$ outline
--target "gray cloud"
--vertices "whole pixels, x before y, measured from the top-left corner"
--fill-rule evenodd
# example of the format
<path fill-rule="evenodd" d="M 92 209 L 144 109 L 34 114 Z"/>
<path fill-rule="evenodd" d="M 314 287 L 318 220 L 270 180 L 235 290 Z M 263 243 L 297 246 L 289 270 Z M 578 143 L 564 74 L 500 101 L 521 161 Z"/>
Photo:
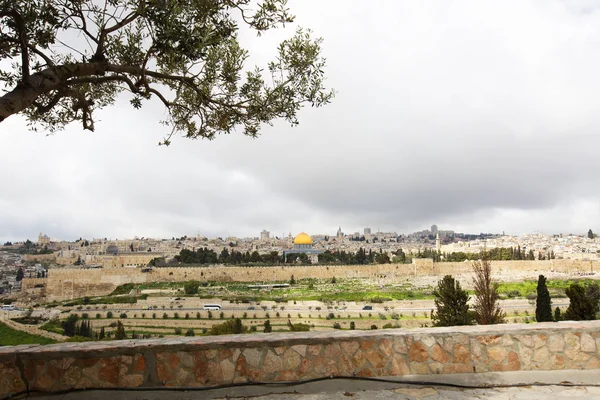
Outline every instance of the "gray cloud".
<path fill-rule="evenodd" d="M 584 232 L 600 219 L 600 193 L 595 150 L 600 146 L 600 77 L 600 1 L 525 1 L 510 3 L 470 1 L 382 2 L 319 1 L 291 2 L 299 24 L 324 37 L 324 51 L 328 59 L 329 84 L 339 92 L 333 103 L 323 109 L 303 109 L 300 127 L 292 128 L 280 122 L 266 128 L 257 141 L 235 134 L 211 142 L 177 139 L 169 149 L 155 145 L 167 133 L 156 123 L 165 113 L 155 102 L 137 112 L 123 98 L 117 106 L 103 111 L 95 134 L 80 131 L 77 125 L 50 137 L 28 132 L 24 119 L 14 116 L 0 125 L 0 164 L 5 183 L 0 191 L 0 240 L 31 238 L 40 230 L 58 238 L 91 237 L 170 236 L 189 234 L 256 236 L 263 227 L 278 235 L 303 230 L 333 234 L 340 224 L 348 232 L 367 226 L 404 233 L 432 225 L 464 231 L 551 232 Z M 254 62 L 262 64 L 273 57 L 276 44 L 292 33 L 292 27 L 260 37 L 241 36 L 246 47 L 252 49 Z"/>

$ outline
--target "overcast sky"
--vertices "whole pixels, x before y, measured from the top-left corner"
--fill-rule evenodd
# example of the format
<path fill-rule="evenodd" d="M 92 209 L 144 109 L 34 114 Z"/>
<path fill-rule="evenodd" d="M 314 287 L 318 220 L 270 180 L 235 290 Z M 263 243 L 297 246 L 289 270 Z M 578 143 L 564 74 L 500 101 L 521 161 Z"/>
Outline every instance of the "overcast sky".
<path fill-rule="evenodd" d="M 169 148 L 156 145 L 167 133 L 158 122 L 165 114 L 158 104 L 134 111 L 125 99 L 97 115 L 96 132 L 83 131 L 78 124 L 50 137 L 29 131 L 22 116 L 12 116 L 0 125 L 0 241 L 34 239 L 40 231 L 58 239 L 93 238 L 165 237 L 200 234 L 210 236 L 257 236 L 263 228 L 275 235 L 305 232 L 335 234 L 339 225 L 348 234 L 365 227 L 402 233 L 429 228 L 431 224 L 461 232 L 552 233 L 582 233 L 600 228 L 600 1 L 447 1 L 409 1 L 289 0 L 297 23 L 324 38 L 323 51 L 328 60 L 327 84 L 338 92 L 332 104 L 320 109 L 303 109 L 299 128 L 280 123 L 265 128 L 256 141 L 240 134 L 220 137 L 211 142 L 176 138 Z M 241 42 L 255 54 L 252 63 L 263 65 L 274 56 L 276 44 L 293 33 L 295 25 L 259 38 L 243 36 Z"/>

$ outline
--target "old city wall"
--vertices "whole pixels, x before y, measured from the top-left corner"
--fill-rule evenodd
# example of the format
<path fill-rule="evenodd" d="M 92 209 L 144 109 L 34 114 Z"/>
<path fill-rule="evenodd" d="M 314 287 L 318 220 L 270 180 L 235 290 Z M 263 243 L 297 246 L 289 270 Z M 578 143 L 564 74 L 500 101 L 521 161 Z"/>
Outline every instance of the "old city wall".
<path fill-rule="evenodd" d="M 420 276 L 438 276 L 471 273 L 472 264 L 468 262 L 454 263 L 434 263 L 430 260 L 422 259 L 409 264 L 310 266 L 231 267 L 225 266 L 156 268 L 146 274 L 137 268 L 64 269 L 49 269 L 46 293 L 48 301 L 71 299 L 86 296 L 97 296 L 110 294 L 117 286 L 128 283 L 163 282 L 172 282 L 192 280 L 207 281 L 272 282 L 288 282 L 293 274 L 295 279 L 315 278 L 320 279 L 343 278 L 380 278 L 390 282 L 398 281 Z M 560 260 L 547 260 L 545 261 L 493 261 L 492 266 L 495 271 L 503 273 L 544 272 L 586 273 L 600 270 L 600 261 Z"/>
<path fill-rule="evenodd" d="M 24 290 L 31 289 L 36 287 L 36 285 L 41 285 L 46 286 L 47 284 L 47 278 L 23 278 L 21 282 L 21 289 Z"/>
<path fill-rule="evenodd" d="M 43 346 L 36 345 L 10 346 L 0 348 L 0 398 L 28 392 L 54 392 L 78 389 L 117 388 L 206 387 L 257 382 L 270 383 L 292 381 L 300 382 L 318 378 L 345 377 L 381 377 L 419 375 L 426 381 L 428 375 L 472 374 L 474 381 L 496 383 L 499 376 L 489 374 L 513 371 L 600 370 L 600 321 L 579 322 L 470 326 L 401 330 L 296 332 L 255 335 L 234 335 L 103 342 L 65 343 Z"/>

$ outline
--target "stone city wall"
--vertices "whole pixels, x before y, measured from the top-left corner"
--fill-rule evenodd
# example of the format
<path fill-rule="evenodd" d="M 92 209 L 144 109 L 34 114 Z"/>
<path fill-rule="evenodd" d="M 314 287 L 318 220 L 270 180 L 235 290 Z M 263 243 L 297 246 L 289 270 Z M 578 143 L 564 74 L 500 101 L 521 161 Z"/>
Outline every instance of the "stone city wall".
<path fill-rule="evenodd" d="M 316 378 L 337 377 L 400 377 L 406 375 L 454 374 L 458 373 L 477 374 L 489 372 L 559 370 L 600 370 L 600 321 L 577 322 L 455 327 L 443 328 L 426 328 L 414 330 L 344 331 L 235 335 L 104 342 L 66 343 L 45 346 L 29 345 L 0 348 L 0 397 L 27 391 L 53 392 L 74 389 L 180 387 L 205 387 L 252 382 L 299 382 Z"/>
<path fill-rule="evenodd" d="M 138 268 L 111 268 L 89 269 L 61 268 L 49 270 L 46 292 L 48 301 L 71 299 L 86 296 L 98 296 L 110 294 L 117 286 L 128 283 L 165 282 L 174 282 L 191 280 L 208 281 L 271 282 L 288 282 L 293 274 L 295 279 L 315 278 L 319 279 L 344 278 L 365 278 L 382 279 L 390 282 L 394 282 L 420 276 L 440 277 L 448 274 L 453 275 L 471 273 L 472 262 L 452 262 L 434 263 L 429 259 L 418 259 L 412 264 L 345 265 L 325 266 L 273 266 L 251 267 L 230 266 L 184 267 L 155 268 L 150 272 L 143 272 Z M 509 272 L 516 273 L 529 272 L 542 273 L 552 271 L 570 273 L 587 273 L 600 270 L 600 261 L 561 260 L 548 260 L 544 261 L 492 261 L 493 272 L 505 273 Z"/>
<path fill-rule="evenodd" d="M 35 288 L 36 285 L 42 285 L 45 287 L 47 284 L 47 278 L 23 278 L 21 282 L 21 290 L 25 290 Z"/>

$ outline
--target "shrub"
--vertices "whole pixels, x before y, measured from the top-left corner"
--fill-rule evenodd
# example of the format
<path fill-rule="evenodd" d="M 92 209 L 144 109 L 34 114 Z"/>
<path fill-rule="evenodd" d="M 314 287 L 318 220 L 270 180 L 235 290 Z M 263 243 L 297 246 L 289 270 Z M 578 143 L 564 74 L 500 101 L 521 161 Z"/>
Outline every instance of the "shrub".
<path fill-rule="evenodd" d="M 272 327 L 269 320 L 266 320 L 264 324 L 264 328 L 263 332 L 268 333 L 272 332 Z"/>
<path fill-rule="evenodd" d="M 106 315 L 107 318 L 113 318 L 113 313 L 110 311 L 108 311 Z"/>
<path fill-rule="evenodd" d="M 96 314 L 96 319 L 100 319 L 101 318 L 101 314 L 99 313 Z"/>
<path fill-rule="evenodd" d="M 242 319 L 247 319 L 247 312 L 244 312 L 242 317 L 244 318 Z"/>
<path fill-rule="evenodd" d="M 208 311 L 207 316 L 208 314 L 208 319 L 212 319 L 213 317 L 213 315 L 211 311 Z"/>
<path fill-rule="evenodd" d="M 186 282 L 184 285 L 184 290 L 185 294 L 190 295 L 196 294 L 198 293 L 198 289 L 201 283 L 195 280 L 191 280 L 193 281 Z"/>
<path fill-rule="evenodd" d="M 336 318 L 334 317 L 336 316 L 332 313 L 329 313 L 326 318 L 328 320 Z"/>
<path fill-rule="evenodd" d="M 167 313 L 163 313 L 163 319 L 168 319 L 168 314 Z"/>
<path fill-rule="evenodd" d="M 386 320 L 387 318 L 385 314 L 381 313 L 379 313 L 379 318 L 382 320 Z"/>
<path fill-rule="evenodd" d="M 87 313 L 82 313 L 81 318 L 84 319 L 89 319 L 89 314 Z"/>
<path fill-rule="evenodd" d="M 374 325 L 371 325 L 370 329 L 373 330 L 374 330 L 378 329 L 376 325 L 372 324 Z"/>
<path fill-rule="evenodd" d="M 120 318 L 125 319 L 129 318 L 128 317 L 126 313 L 121 313 L 120 316 Z"/>
<path fill-rule="evenodd" d="M 197 312 L 196 315 L 196 319 L 200 319 L 201 317 L 201 316 L 200 312 Z"/>
<path fill-rule="evenodd" d="M 310 331 L 310 325 L 301 323 L 293 324 L 288 320 L 288 326 L 291 332 L 292 331 L 297 332 L 306 331 Z"/>
<path fill-rule="evenodd" d="M 185 319 L 189 319 L 190 317 L 189 313 L 186 313 L 185 315 Z"/>
<path fill-rule="evenodd" d="M 153 313 L 152 316 L 153 319 L 156 319 L 156 313 Z"/>
<path fill-rule="evenodd" d="M 257 332 L 257 327 L 254 325 L 250 327 L 250 331 L 253 332 Z"/>
<path fill-rule="evenodd" d="M 355 330 L 355 323 L 356 322 L 352 321 L 350 323 L 350 330 Z"/>
<path fill-rule="evenodd" d="M 212 335 L 237 334 L 247 333 L 248 327 L 243 325 L 240 317 L 235 319 L 229 320 L 221 324 L 213 325 L 209 332 Z"/>
<path fill-rule="evenodd" d="M 179 315 L 176 311 L 174 314 L 174 319 L 179 319 Z"/>
<path fill-rule="evenodd" d="M 182 333 L 182 332 L 181 328 L 175 328 L 174 331 L 176 335 L 181 335 Z"/>
<path fill-rule="evenodd" d="M 332 325 L 333 329 L 342 329 L 340 324 L 337 322 L 336 322 Z"/>
<path fill-rule="evenodd" d="M 190 336 L 195 336 L 195 334 L 194 330 L 190 328 L 186 331 L 185 336 L 192 337 Z"/>
<path fill-rule="evenodd" d="M 220 312 L 219 317 L 221 318 L 219 319 L 224 319 L 224 312 Z"/>

